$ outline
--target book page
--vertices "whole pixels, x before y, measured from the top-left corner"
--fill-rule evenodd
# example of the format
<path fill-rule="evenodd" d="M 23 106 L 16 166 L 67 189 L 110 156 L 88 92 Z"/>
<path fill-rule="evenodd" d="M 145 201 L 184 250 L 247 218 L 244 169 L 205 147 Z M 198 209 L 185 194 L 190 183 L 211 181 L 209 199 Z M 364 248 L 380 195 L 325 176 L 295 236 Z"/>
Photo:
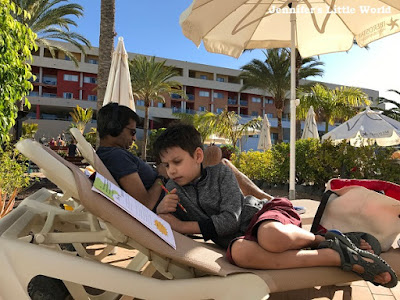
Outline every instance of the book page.
<path fill-rule="evenodd" d="M 101 194 L 147 227 L 172 247 L 176 249 L 175 240 L 169 223 L 164 220 L 150 210 L 134 198 L 128 194 L 119 187 L 108 180 L 97 172 L 96 175 L 92 190 Z"/>

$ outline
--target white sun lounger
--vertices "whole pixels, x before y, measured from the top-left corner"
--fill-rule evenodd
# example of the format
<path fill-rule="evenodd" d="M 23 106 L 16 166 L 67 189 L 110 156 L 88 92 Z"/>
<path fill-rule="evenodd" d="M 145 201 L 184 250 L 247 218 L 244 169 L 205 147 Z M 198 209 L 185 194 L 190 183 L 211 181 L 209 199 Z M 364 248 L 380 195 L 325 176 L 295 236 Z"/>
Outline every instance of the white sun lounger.
<path fill-rule="evenodd" d="M 65 282 L 74 299 L 114 299 L 120 294 L 145 299 L 266 299 L 269 293 L 340 283 L 359 280 L 358 276 L 335 267 L 322 267 L 281 270 L 251 270 L 239 268 L 228 263 L 224 256 L 224 252 L 212 245 L 197 242 L 178 233 L 174 233 L 177 249 L 174 250 L 141 224 L 100 195 L 91 190 L 91 182 L 79 169 L 34 141 L 25 140 L 18 143 L 17 148 L 45 171 L 47 177 L 61 188 L 65 194 L 75 198 L 84 207 L 84 211 L 66 211 L 48 203 L 55 194 L 44 189 L 34 194 L 32 198 L 24 200 L 17 209 L 0 221 L 0 297 L 7 299 L 29 299 L 25 290 L 30 279 L 39 274 L 61 279 Z M 139 270 L 123 269 L 103 264 L 83 251 L 77 256 L 60 250 L 58 244 L 69 242 L 78 248 L 81 243 L 102 243 L 137 249 L 151 261 L 151 266 L 164 276 L 164 280 L 146 277 Z M 382 255 L 399 274 L 400 268 L 399 249 L 392 249 Z M 82 284 L 107 291 L 99 298 L 88 296 Z"/>

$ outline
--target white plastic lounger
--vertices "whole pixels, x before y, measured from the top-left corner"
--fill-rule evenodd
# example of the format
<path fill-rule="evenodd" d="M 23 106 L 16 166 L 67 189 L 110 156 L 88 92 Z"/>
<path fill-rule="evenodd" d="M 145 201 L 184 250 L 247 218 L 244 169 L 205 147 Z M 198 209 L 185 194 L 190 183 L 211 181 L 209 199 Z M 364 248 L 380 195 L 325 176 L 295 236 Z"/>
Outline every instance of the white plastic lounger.
<path fill-rule="evenodd" d="M 336 267 L 322 267 L 279 270 L 252 270 L 239 268 L 228 263 L 224 256 L 224 252 L 212 245 L 197 242 L 178 233 L 174 233 L 177 249 L 173 249 L 140 223 L 103 197 L 91 190 L 91 182 L 76 166 L 67 162 L 38 143 L 30 140 L 25 140 L 18 143 L 17 148 L 45 171 L 47 177 L 61 188 L 64 193 L 78 200 L 86 212 L 78 211 L 65 211 L 47 203 L 55 195 L 46 190 L 41 190 L 22 202 L 20 206 L 0 221 L 0 297 L 7 299 L 29 299 L 25 290 L 30 279 L 39 274 L 61 279 L 65 282 L 74 299 L 115 299 L 119 294 L 145 299 L 266 299 L 270 293 L 349 282 L 360 279 L 356 274 L 343 271 Z M 79 248 L 80 243 L 102 243 L 137 249 L 151 261 L 151 267 L 164 276 L 164 280 L 146 277 L 140 273 L 139 263 L 135 262 L 136 269 L 123 269 L 103 264 L 94 258 L 84 253 L 84 249 L 76 256 L 60 250 L 58 244 L 68 242 Z M 400 274 L 399 249 L 392 249 L 381 256 Z M 88 296 L 82 284 L 107 291 L 100 296 Z"/>

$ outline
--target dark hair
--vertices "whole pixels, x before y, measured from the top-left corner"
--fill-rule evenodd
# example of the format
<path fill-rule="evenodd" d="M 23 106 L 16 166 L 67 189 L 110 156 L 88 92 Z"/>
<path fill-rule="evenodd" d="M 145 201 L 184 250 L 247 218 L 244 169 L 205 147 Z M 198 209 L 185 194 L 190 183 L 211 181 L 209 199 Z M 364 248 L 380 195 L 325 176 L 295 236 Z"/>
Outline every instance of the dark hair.
<path fill-rule="evenodd" d="M 191 125 L 179 123 L 171 126 L 166 129 L 156 140 L 153 146 L 154 154 L 159 160 L 161 152 L 169 148 L 175 147 L 179 147 L 193 156 L 196 149 L 199 147 L 203 150 L 203 145 L 201 139 L 200 133 Z"/>
<path fill-rule="evenodd" d="M 109 103 L 101 108 L 98 112 L 97 117 L 97 130 L 99 133 L 100 139 L 108 135 L 114 136 L 114 137 L 119 135 L 125 127 L 129 124 L 130 120 L 134 120 L 136 123 L 140 123 L 140 117 L 132 110 L 128 107 L 114 103 Z"/>

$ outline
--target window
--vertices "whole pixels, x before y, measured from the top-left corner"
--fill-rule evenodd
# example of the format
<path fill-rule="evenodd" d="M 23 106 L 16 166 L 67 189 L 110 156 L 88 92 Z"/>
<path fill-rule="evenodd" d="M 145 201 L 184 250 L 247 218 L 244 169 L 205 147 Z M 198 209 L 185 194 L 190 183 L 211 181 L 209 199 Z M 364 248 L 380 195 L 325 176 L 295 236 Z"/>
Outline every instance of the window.
<path fill-rule="evenodd" d="M 64 74 L 64 81 L 72 81 L 77 82 L 78 80 L 78 75 L 66 74 Z"/>
<path fill-rule="evenodd" d="M 88 95 L 88 100 L 91 101 L 97 101 L 97 96 L 95 95 Z"/>
<path fill-rule="evenodd" d="M 287 121 L 291 120 L 290 119 L 290 114 L 288 113 L 284 113 L 282 116 L 282 120 Z"/>
<path fill-rule="evenodd" d="M 69 92 L 64 92 L 63 94 L 63 98 L 66 99 L 73 99 L 73 93 Z"/>
<path fill-rule="evenodd" d="M 221 82 L 225 82 L 225 78 L 221 77 L 218 77 L 217 76 L 216 81 Z"/>
<path fill-rule="evenodd" d="M 30 91 L 29 94 L 29 96 L 39 96 L 39 95 L 38 91 Z"/>
<path fill-rule="evenodd" d="M 199 96 L 204 97 L 209 97 L 210 95 L 209 91 L 199 91 Z"/>
<path fill-rule="evenodd" d="M 200 75 L 199 78 L 205 80 L 207 80 L 207 78 L 208 80 L 207 75 Z"/>
<path fill-rule="evenodd" d="M 200 112 L 202 112 L 206 110 L 204 106 L 200 106 L 199 109 Z"/>
<path fill-rule="evenodd" d="M 214 98 L 218 98 L 223 99 L 224 97 L 224 93 L 220 92 L 214 92 Z"/>
<path fill-rule="evenodd" d="M 136 105 L 139 106 L 144 106 L 144 100 L 136 100 Z"/>
<path fill-rule="evenodd" d="M 52 93 L 43 93 L 42 96 L 44 97 L 55 98 L 58 96 L 56 94 Z"/>
<path fill-rule="evenodd" d="M 174 93 L 172 93 L 171 96 L 172 99 L 181 99 L 181 95 Z"/>
<path fill-rule="evenodd" d="M 65 55 L 64 60 L 71 61 L 71 58 L 70 57 Z"/>
<path fill-rule="evenodd" d="M 164 107 L 164 103 L 158 102 L 157 105 L 157 107 L 162 108 Z"/>
<path fill-rule="evenodd" d="M 216 111 L 217 114 L 219 114 L 223 112 L 223 108 L 217 108 Z"/>
<path fill-rule="evenodd" d="M 265 104 L 273 104 L 274 103 L 273 99 L 265 98 Z"/>
<path fill-rule="evenodd" d="M 258 116 L 258 112 L 256 111 L 252 111 L 251 116 Z"/>
<path fill-rule="evenodd" d="M 88 59 L 88 61 L 87 62 L 91 64 L 98 64 L 98 60 L 94 59 Z"/>
<path fill-rule="evenodd" d="M 259 97 L 252 97 L 252 102 L 255 103 L 261 103 L 261 98 Z"/>
<path fill-rule="evenodd" d="M 44 75 L 46 76 L 43 76 L 42 80 L 44 84 L 51 85 L 57 85 L 57 79 L 56 77 L 48 76 Z"/>
<path fill-rule="evenodd" d="M 84 78 L 84 82 L 87 83 L 97 84 L 97 78 L 95 77 L 89 77 L 85 76 Z"/>
<path fill-rule="evenodd" d="M 274 115 L 272 113 L 268 113 L 266 114 L 268 118 L 274 118 Z"/>

